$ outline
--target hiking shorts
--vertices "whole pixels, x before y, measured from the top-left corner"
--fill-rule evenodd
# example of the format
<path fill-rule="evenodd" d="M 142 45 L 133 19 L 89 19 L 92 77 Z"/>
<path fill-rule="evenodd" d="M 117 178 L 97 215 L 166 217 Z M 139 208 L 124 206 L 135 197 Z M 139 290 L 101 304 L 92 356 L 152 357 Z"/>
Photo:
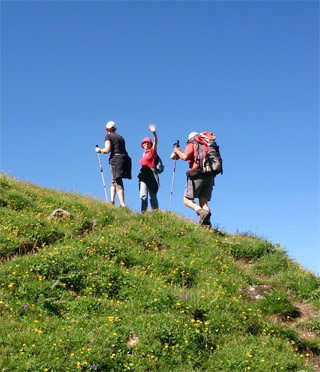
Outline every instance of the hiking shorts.
<path fill-rule="evenodd" d="M 112 166 L 110 166 L 112 180 L 111 181 L 111 187 L 115 187 L 116 189 L 116 191 L 123 190 L 124 190 L 123 181 L 121 177 L 114 179 L 114 174 Z"/>
<path fill-rule="evenodd" d="M 116 188 L 116 191 L 123 190 L 124 190 L 123 182 L 122 178 L 118 178 L 116 179 L 111 181 L 111 186 Z"/>
<path fill-rule="evenodd" d="M 207 202 L 211 200 L 212 191 L 214 183 L 214 178 L 211 176 L 198 176 L 196 177 L 187 177 L 187 183 L 185 187 L 184 197 L 187 197 L 188 199 L 203 198 L 207 199 Z"/>

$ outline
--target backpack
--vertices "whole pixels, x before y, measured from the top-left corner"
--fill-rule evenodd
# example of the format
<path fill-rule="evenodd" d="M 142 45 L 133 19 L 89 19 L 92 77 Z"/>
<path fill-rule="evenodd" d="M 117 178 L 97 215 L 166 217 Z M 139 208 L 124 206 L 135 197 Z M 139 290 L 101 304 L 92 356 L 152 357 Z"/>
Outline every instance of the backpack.
<path fill-rule="evenodd" d="M 156 166 L 155 168 L 157 173 L 160 174 L 164 171 L 164 167 L 165 168 L 163 163 L 159 155 L 157 153 Z M 153 152 L 151 152 L 151 153 L 154 158 Z"/>
<path fill-rule="evenodd" d="M 192 141 L 194 145 L 194 149 L 195 161 L 198 165 L 195 173 L 202 175 L 210 175 L 215 176 L 218 174 L 223 174 L 222 159 L 220 154 L 219 147 L 215 142 L 215 138 L 212 132 L 205 131 L 195 136 Z"/>
<path fill-rule="evenodd" d="M 158 174 L 162 173 L 164 170 L 164 166 L 162 161 L 160 157 L 159 158 L 159 154 L 157 157 L 156 170 Z"/>

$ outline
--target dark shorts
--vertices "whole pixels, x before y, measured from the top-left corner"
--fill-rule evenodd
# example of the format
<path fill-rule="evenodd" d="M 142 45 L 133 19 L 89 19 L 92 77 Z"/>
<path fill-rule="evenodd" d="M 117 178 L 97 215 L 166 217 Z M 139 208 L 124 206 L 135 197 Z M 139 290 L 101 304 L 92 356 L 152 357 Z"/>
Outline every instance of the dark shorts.
<path fill-rule="evenodd" d="M 185 187 L 185 189 L 184 196 L 190 199 L 200 198 L 204 198 L 208 201 L 210 201 L 214 183 L 214 178 L 211 176 L 199 176 L 195 177 L 187 177 L 187 183 Z"/>
<path fill-rule="evenodd" d="M 117 191 L 122 190 L 124 190 L 123 181 L 121 177 L 114 179 L 114 174 L 115 172 L 112 166 L 110 166 L 112 180 L 111 181 L 111 186 L 116 188 Z"/>

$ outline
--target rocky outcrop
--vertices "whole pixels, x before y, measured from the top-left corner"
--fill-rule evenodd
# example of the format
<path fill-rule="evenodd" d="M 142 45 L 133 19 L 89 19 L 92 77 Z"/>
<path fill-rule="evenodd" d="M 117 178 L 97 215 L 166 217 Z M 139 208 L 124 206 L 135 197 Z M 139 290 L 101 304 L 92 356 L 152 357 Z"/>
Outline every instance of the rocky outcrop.
<path fill-rule="evenodd" d="M 265 298 L 269 293 L 271 289 L 271 286 L 265 285 L 258 285 L 254 286 L 250 286 L 250 287 L 245 289 L 241 289 L 240 292 L 243 296 L 252 300 L 257 300 Z"/>
<path fill-rule="evenodd" d="M 68 217 L 72 217 L 70 212 L 67 211 L 60 208 L 59 208 L 55 210 L 47 217 L 48 220 L 52 220 L 54 218 Z"/>

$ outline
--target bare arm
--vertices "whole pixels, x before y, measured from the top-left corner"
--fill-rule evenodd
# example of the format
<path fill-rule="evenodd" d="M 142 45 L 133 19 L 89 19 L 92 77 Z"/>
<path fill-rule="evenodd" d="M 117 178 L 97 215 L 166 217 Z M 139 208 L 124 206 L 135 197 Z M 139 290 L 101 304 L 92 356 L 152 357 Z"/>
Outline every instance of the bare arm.
<path fill-rule="evenodd" d="M 104 148 L 96 147 L 96 152 L 101 153 L 108 154 L 111 150 L 111 142 L 110 140 L 106 140 L 105 143 Z"/>
<path fill-rule="evenodd" d="M 179 156 L 179 158 L 186 161 L 187 160 L 189 160 L 191 154 L 182 152 L 180 148 L 181 147 L 175 147 L 173 151 L 174 151 L 175 154 Z"/>
<path fill-rule="evenodd" d="M 111 142 L 110 140 L 106 140 L 105 142 L 105 146 L 104 149 L 101 149 L 101 152 L 107 154 L 111 151 Z"/>
<path fill-rule="evenodd" d="M 154 151 L 157 151 L 158 137 L 157 139 L 156 129 L 156 125 L 154 124 L 150 124 L 148 129 L 153 133 L 154 141 L 153 140 L 153 145 L 152 147 Z"/>

